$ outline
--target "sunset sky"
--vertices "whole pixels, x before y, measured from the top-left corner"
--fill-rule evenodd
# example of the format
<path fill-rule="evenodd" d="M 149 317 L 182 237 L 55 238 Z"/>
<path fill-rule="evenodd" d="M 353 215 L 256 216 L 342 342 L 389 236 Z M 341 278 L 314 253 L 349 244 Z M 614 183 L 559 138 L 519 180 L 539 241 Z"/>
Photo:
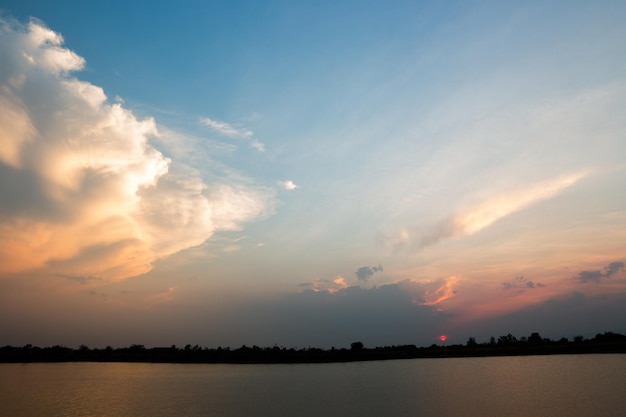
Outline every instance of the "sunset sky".
<path fill-rule="evenodd" d="M 359 340 L 367 347 L 406 344 L 460 343 L 511 333 L 519 337 L 535 332 L 549 338 L 591 336 L 604 331 L 626 332 L 626 2 L 622 1 L 310 1 L 56 1 L 2 0 L 0 10 L 0 345 L 170 346 L 176 345 L 227 346 L 347 347 Z"/>

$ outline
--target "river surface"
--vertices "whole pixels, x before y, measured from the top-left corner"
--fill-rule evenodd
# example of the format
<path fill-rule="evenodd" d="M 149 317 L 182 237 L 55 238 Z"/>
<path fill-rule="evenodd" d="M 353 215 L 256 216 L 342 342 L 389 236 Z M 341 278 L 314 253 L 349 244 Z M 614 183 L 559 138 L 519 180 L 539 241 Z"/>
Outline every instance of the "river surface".
<path fill-rule="evenodd" d="M 579 417 L 623 417 L 626 412 L 626 354 L 607 354 L 603 355 L 571 355 L 399 360 L 322 364 L 259 365 L 203 364 L 88 363 L 0 364 L 0 416 L 15 417 L 91 416 L 95 417 L 252 416 L 292 417 L 305 416 L 339 416 L 500 417 L 512 416 Z"/>

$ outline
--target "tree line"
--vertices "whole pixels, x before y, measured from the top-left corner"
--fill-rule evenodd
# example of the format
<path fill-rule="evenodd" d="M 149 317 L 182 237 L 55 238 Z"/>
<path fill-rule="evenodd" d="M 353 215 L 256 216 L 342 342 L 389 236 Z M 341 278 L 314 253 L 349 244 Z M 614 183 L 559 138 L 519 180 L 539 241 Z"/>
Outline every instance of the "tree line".
<path fill-rule="evenodd" d="M 83 345 L 76 349 L 58 345 L 44 348 L 29 345 L 20 347 L 8 346 L 0 347 L 0 362 L 143 362 L 166 363 L 313 363 L 397 359 L 531 355 L 605 353 L 626 353 L 626 336 L 618 333 L 606 332 L 589 339 L 577 336 L 571 340 L 564 338 L 555 341 L 542 337 L 536 332 L 529 336 L 518 338 L 509 334 L 480 343 L 472 336 L 465 344 L 440 345 L 436 344 L 426 347 L 418 347 L 414 345 L 397 345 L 369 348 L 359 341 L 353 342 L 349 348 L 336 349 L 304 348 L 300 349 L 277 346 L 263 348 L 255 345 L 250 347 L 245 345 L 235 349 L 229 347 L 208 348 L 194 345 L 147 348 L 143 345 L 132 345 L 128 347 L 118 348 L 107 347 L 103 349 L 93 348 Z"/>

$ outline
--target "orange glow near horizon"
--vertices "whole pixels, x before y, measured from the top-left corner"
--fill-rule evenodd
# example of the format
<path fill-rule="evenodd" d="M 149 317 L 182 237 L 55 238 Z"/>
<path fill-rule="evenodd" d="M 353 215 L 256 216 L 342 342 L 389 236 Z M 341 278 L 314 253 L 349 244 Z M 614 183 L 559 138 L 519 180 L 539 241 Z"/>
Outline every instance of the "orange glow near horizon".
<path fill-rule="evenodd" d="M 447 335 L 441 334 L 443 335 L 440 335 L 438 339 L 442 342 L 445 342 L 447 339 Z"/>

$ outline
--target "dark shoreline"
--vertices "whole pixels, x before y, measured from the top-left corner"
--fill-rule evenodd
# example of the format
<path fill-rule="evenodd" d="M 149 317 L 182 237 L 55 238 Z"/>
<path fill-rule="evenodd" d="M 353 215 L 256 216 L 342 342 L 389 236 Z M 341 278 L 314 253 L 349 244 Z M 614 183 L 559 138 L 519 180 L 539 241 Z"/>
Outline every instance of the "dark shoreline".
<path fill-rule="evenodd" d="M 356 342 L 348 349 L 333 349 L 326 350 L 315 348 L 296 349 L 275 346 L 267 348 L 243 346 L 237 349 L 221 348 L 211 349 L 188 345 L 181 349 L 175 346 L 147 348 L 140 344 L 122 348 L 91 349 L 85 346 L 74 349 L 62 346 L 55 346 L 42 348 L 29 345 L 21 347 L 5 346 L 0 348 L 0 363 L 87 362 L 133 362 L 156 363 L 229 363 L 237 364 L 323 363 L 424 358 L 451 358 L 540 355 L 626 353 L 626 336 L 619 334 L 608 332 L 587 340 L 577 337 L 573 342 L 564 338 L 557 341 L 542 338 L 535 332 L 530 337 L 518 340 L 511 335 L 502 336 L 496 341 L 493 337 L 489 343 L 476 343 L 472 337 L 466 345 L 456 345 L 420 347 L 413 345 L 390 346 L 371 348 L 365 348 L 361 342 Z"/>

